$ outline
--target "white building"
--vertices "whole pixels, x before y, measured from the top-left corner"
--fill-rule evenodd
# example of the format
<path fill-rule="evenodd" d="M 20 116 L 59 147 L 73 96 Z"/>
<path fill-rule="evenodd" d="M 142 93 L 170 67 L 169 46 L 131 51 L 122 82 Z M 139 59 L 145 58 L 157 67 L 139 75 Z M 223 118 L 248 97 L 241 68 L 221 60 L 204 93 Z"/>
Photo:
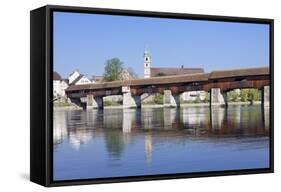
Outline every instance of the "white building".
<path fill-rule="evenodd" d="M 85 75 L 81 74 L 78 70 L 75 70 L 74 72 L 69 75 L 68 80 L 69 85 L 77 85 L 86 84 L 93 83 L 92 81 L 88 79 Z"/>
<path fill-rule="evenodd" d="M 65 97 L 65 90 L 68 86 L 67 82 L 61 78 L 61 77 L 57 72 L 53 72 L 53 95 L 55 98 L 64 97 Z"/>

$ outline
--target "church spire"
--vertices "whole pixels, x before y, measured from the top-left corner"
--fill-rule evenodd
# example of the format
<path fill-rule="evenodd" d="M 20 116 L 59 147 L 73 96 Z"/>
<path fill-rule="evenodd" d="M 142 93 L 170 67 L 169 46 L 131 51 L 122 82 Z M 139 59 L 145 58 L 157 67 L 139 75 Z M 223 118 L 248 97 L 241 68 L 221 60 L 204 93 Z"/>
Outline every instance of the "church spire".
<path fill-rule="evenodd" d="M 149 52 L 147 48 L 147 45 L 144 51 L 144 78 L 150 78 L 151 76 L 150 72 L 151 62 L 151 57 Z"/>
<path fill-rule="evenodd" d="M 149 54 L 149 48 L 147 43 L 145 46 L 144 52 L 145 54 Z"/>

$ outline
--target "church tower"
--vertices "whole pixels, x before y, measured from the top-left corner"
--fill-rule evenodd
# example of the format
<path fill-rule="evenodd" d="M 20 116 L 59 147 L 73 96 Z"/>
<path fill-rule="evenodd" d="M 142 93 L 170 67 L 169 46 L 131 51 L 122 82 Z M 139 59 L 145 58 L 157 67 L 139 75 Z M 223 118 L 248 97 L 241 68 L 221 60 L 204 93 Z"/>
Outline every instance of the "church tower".
<path fill-rule="evenodd" d="M 151 57 L 148 51 L 146 49 L 144 52 L 144 78 L 150 78 L 151 76 L 150 68 L 151 66 Z"/>

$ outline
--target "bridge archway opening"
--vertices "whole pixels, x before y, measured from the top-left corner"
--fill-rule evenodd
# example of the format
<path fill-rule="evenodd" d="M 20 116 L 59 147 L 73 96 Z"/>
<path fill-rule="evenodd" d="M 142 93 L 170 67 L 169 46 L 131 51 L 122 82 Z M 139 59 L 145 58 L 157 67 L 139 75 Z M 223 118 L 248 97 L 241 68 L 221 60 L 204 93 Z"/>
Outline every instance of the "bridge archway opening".
<path fill-rule="evenodd" d="M 144 93 L 140 95 L 141 103 L 141 105 L 163 105 L 164 101 L 164 95 L 163 93 L 155 92 L 146 92 L 148 93 Z"/>
<path fill-rule="evenodd" d="M 123 104 L 123 96 L 121 95 L 107 95 L 109 96 L 104 96 L 103 99 L 103 104 L 105 107 L 110 106 L 122 106 Z"/>
<path fill-rule="evenodd" d="M 180 103 L 183 104 L 198 104 L 209 103 L 210 101 L 210 93 L 208 91 L 202 90 L 198 90 L 196 91 L 186 91 L 182 93 L 181 92 L 180 99 Z"/>

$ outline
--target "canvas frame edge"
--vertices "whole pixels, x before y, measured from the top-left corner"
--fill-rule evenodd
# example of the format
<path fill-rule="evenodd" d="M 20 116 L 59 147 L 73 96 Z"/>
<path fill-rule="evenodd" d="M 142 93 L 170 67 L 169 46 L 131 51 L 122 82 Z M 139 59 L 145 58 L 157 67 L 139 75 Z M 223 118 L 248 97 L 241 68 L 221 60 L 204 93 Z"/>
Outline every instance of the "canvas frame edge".
<path fill-rule="evenodd" d="M 34 37 L 30 36 L 30 44 L 31 48 L 30 53 L 30 72 L 35 65 L 34 60 L 40 60 L 44 63 L 39 70 L 43 71 L 37 75 L 30 73 L 30 96 L 30 109 L 34 108 L 30 112 L 30 160 L 30 180 L 38 184 L 49 187 L 75 185 L 128 182 L 173 179 L 195 178 L 202 177 L 241 175 L 265 173 L 274 173 L 274 20 L 265 18 L 235 17 L 227 16 L 192 14 L 181 13 L 161 12 L 150 11 L 130 10 L 115 9 L 99 8 L 81 7 L 54 5 L 47 5 L 29 12 L 31 17 L 30 27 L 31 31 L 36 30 L 40 31 L 40 38 L 41 42 L 45 42 L 43 46 L 34 41 Z M 53 108 L 51 100 L 52 96 L 52 92 L 53 52 L 52 46 L 53 36 L 52 32 L 53 12 L 55 11 L 89 13 L 112 15 L 120 15 L 133 16 L 150 17 L 165 18 L 186 19 L 231 22 L 269 24 L 270 28 L 269 32 L 270 42 L 270 109 L 270 167 L 262 169 L 229 170 L 223 171 L 201 172 L 158 175 L 136 176 L 95 179 L 70 180 L 60 181 L 54 181 L 52 177 L 53 172 L 52 131 Z M 44 76 L 44 89 L 41 89 L 41 95 L 46 95 L 46 97 L 41 98 L 37 101 L 43 109 L 44 115 L 34 112 L 35 107 L 32 101 L 33 96 L 36 94 L 39 82 L 32 82 L 39 75 Z M 39 13 L 44 19 L 44 29 L 39 29 L 32 21 L 32 17 L 35 17 L 35 12 L 41 12 Z M 34 142 L 42 146 L 43 154 L 38 155 L 34 149 Z M 44 54 L 39 56 L 35 55 L 33 47 L 39 47 Z M 34 119 L 39 118 L 44 118 L 44 125 L 38 123 L 34 123 Z M 45 165 L 36 171 L 31 164 L 35 162 L 39 165 Z M 41 134 L 37 131 L 33 133 L 38 124 L 40 126 Z M 44 141 L 35 141 L 38 134 Z M 33 173 L 39 174 L 41 178 L 36 178 Z"/>

